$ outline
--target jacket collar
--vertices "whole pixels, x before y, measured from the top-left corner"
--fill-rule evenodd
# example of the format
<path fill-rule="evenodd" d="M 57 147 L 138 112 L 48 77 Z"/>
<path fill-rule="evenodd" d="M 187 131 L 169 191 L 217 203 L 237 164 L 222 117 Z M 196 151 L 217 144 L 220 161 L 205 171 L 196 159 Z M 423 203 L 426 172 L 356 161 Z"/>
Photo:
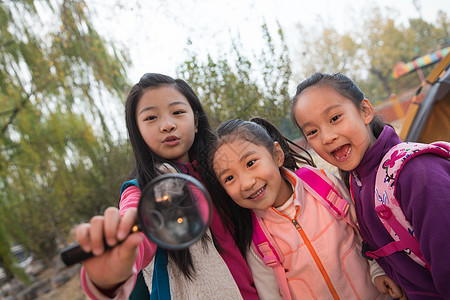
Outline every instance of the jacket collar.
<path fill-rule="evenodd" d="M 357 174 L 360 178 L 364 178 L 373 173 L 374 170 L 377 170 L 379 164 L 384 156 L 388 151 L 391 148 L 397 144 L 401 143 L 401 141 L 397 135 L 392 127 L 385 125 L 383 131 L 375 142 L 368 150 L 364 155 L 360 163 L 355 170 Z"/>

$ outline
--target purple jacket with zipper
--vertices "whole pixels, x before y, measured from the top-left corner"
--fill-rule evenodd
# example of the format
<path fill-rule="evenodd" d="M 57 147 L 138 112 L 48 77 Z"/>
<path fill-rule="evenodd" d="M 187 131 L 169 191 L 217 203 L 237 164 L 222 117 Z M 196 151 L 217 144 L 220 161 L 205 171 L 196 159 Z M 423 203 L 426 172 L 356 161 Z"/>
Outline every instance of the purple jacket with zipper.
<path fill-rule="evenodd" d="M 404 166 L 397 181 L 396 196 L 406 217 L 411 221 L 420 244 L 421 251 L 431 268 L 431 273 L 425 268 L 416 263 L 403 252 L 397 252 L 389 256 L 376 260 L 388 276 L 398 283 L 405 291 L 409 299 L 450 299 L 450 162 L 434 154 L 424 154 L 413 159 Z M 382 224 L 377 215 L 374 208 L 374 198 L 375 180 L 377 169 L 383 157 L 391 147 L 402 142 L 391 127 L 385 126 L 384 130 L 371 148 L 367 151 L 358 167 L 351 172 L 356 212 L 362 236 L 372 250 L 379 249 L 393 240 Z"/>

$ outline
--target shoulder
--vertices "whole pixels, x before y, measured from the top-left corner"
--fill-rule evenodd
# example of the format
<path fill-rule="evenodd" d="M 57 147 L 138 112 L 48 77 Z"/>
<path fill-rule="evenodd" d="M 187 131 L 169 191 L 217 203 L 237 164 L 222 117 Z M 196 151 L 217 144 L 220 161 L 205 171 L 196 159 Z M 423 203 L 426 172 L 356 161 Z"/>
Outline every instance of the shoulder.
<path fill-rule="evenodd" d="M 327 176 L 335 185 L 341 193 L 342 194 L 344 198 L 349 199 L 351 198 L 349 192 L 349 191 L 344 182 L 338 177 L 332 173 L 327 171 L 325 171 L 325 172 Z"/>
<path fill-rule="evenodd" d="M 411 159 L 406 163 L 404 165 L 399 175 L 399 180 L 407 178 L 418 178 L 424 180 L 424 179 L 443 180 L 445 181 L 450 179 L 450 161 L 440 156 L 435 154 L 428 153 L 419 155 Z M 434 178 L 430 178 L 431 175 Z"/>
<path fill-rule="evenodd" d="M 158 170 L 163 174 L 174 173 L 178 173 L 177 169 L 175 167 L 168 163 L 162 163 L 162 164 L 158 166 Z"/>
<path fill-rule="evenodd" d="M 130 185 L 123 190 L 119 204 L 119 208 L 122 213 L 127 209 L 131 207 L 137 207 L 141 193 L 140 188 L 135 185 Z"/>
<path fill-rule="evenodd" d="M 427 203 L 439 201 L 450 193 L 450 161 L 440 156 L 433 154 L 421 154 L 405 163 L 401 171 L 398 176 L 395 188 L 395 194 L 398 200 L 404 205 L 408 202 L 421 199 L 423 200 L 427 199 Z"/>
<path fill-rule="evenodd" d="M 403 187 L 412 188 L 416 190 L 425 187 L 429 185 L 433 186 L 438 182 L 445 182 L 449 180 L 450 168 L 449 154 L 447 150 L 437 147 L 430 144 L 412 143 L 399 143 L 390 149 L 385 155 L 378 168 L 377 177 L 377 185 L 383 182 L 390 182 L 394 181 L 395 185 L 394 189 L 396 194 L 399 187 Z"/>

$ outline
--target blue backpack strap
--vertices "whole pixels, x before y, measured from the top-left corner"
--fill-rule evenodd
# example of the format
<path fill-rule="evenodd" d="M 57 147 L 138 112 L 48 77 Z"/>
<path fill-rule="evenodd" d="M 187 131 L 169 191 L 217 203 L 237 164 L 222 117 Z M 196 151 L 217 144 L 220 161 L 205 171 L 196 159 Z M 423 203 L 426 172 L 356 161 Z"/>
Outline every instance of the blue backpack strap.
<path fill-rule="evenodd" d="M 253 227 L 252 245 L 256 253 L 263 261 L 265 265 L 272 268 L 276 277 L 279 288 L 283 299 L 291 299 L 289 288 L 287 283 L 286 272 L 280 261 L 281 251 L 277 252 L 275 243 L 268 232 L 262 220 L 258 217 L 257 217 L 253 211 L 251 211 Z"/>
<path fill-rule="evenodd" d="M 171 299 L 170 290 L 170 285 L 168 276 L 167 265 L 167 255 L 165 251 L 159 248 L 158 247 L 155 254 L 154 263 L 154 267 L 152 279 L 152 288 L 150 296 L 150 300 L 167 300 Z"/>
<path fill-rule="evenodd" d="M 134 180 L 130 180 L 123 183 L 121 187 L 120 194 L 121 196 L 122 194 L 126 189 L 127 188 L 132 185 L 136 185 L 134 186 L 139 187 L 137 179 L 132 179 Z"/>

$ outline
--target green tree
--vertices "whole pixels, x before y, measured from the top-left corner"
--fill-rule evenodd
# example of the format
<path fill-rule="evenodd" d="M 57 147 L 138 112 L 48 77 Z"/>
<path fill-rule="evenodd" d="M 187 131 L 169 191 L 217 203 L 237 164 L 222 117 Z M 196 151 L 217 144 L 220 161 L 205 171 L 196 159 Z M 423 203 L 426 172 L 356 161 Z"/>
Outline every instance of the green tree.
<path fill-rule="evenodd" d="M 436 25 L 427 22 L 420 18 L 414 19 L 410 19 L 407 25 L 397 24 L 395 15 L 386 17 L 379 9 L 374 9 L 372 15 L 365 22 L 363 30 L 360 34 L 362 41 L 362 46 L 369 60 L 369 69 L 371 74 L 375 75 L 382 88 L 378 84 L 378 90 L 374 90 L 373 94 L 378 96 L 378 98 L 387 97 L 393 92 L 397 93 L 400 89 L 408 87 L 417 86 L 420 82 L 420 78 L 415 74 L 402 78 L 396 82 L 391 76 L 394 67 L 397 62 L 408 62 L 418 57 L 432 52 L 442 48 L 448 45 L 448 21 L 444 12 L 438 12 L 438 21 Z M 431 70 L 432 66 L 422 70 L 425 75 Z"/>
<path fill-rule="evenodd" d="M 48 262 L 57 250 L 56 245 L 64 245 L 71 227 L 81 220 L 101 211 L 109 204 L 114 204 L 121 179 L 117 174 L 125 174 L 131 168 L 128 146 L 120 140 L 120 133 L 107 123 L 112 117 L 109 112 L 123 106 L 120 100 L 129 86 L 125 72 L 129 62 L 127 54 L 100 36 L 92 25 L 88 8 L 84 1 L 41 1 L 0 1 L 0 211 L 0 221 L 5 226 L 0 226 L 0 259 L 10 274 L 15 272 L 9 247 L 14 243 L 20 243 Z"/>
<path fill-rule="evenodd" d="M 310 30 L 299 23 L 298 27 L 300 44 L 303 45 L 301 51 L 295 53 L 299 66 L 300 71 L 296 76 L 300 81 L 316 72 L 336 73 L 340 72 L 352 77 L 357 76 L 361 70 L 361 51 L 358 50 L 360 46 L 356 41 L 358 37 L 351 33 L 339 34 L 334 28 L 324 27 L 319 32 Z"/>
<path fill-rule="evenodd" d="M 353 28 L 361 28 L 344 33 L 338 33 L 334 28 L 315 26 L 321 30 L 315 31 L 299 25 L 301 47 L 298 55 L 299 71 L 295 77 L 302 79 L 316 71 L 330 73 L 341 72 L 352 78 L 372 99 L 376 100 L 387 97 L 405 88 L 416 86 L 421 83 L 415 73 L 395 81 L 391 76 L 394 67 L 397 62 L 408 62 L 419 56 L 427 54 L 449 45 L 449 20 L 444 12 L 439 12 L 435 24 L 427 22 L 421 18 L 409 20 L 407 25 L 398 22 L 398 12 L 391 9 L 382 10 L 377 6 L 368 8 L 371 13 L 360 13 L 366 16 L 359 25 L 355 22 Z M 432 67 L 423 69 L 425 74 Z"/>
<path fill-rule="evenodd" d="M 363 28 L 366 32 L 366 36 L 363 40 L 363 47 L 369 58 L 369 62 L 368 69 L 379 81 L 386 92 L 385 96 L 392 94 L 392 89 L 389 80 L 394 65 L 400 58 L 407 57 L 411 57 L 411 52 L 415 50 L 412 44 L 412 40 L 407 37 L 408 33 L 403 26 L 397 26 L 394 18 L 385 18 L 379 9 L 375 9 L 372 16 L 368 18 Z"/>
<path fill-rule="evenodd" d="M 195 54 L 178 68 L 179 76 L 186 79 L 193 87 L 200 97 L 210 118 L 215 126 L 229 119 L 235 118 L 248 119 L 254 116 L 263 117 L 278 125 L 289 116 L 289 81 L 292 73 L 290 67 L 291 63 L 289 57 L 288 48 L 284 39 L 284 33 L 279 24 L 275 40 L 265 23 L 261 28 L 265 41 L 265 45 L 259 54 L 254 54 L 254 59 L 252 60 L 243 55 L 242 46 L 238 41 L 234 41 L 230 54 L 220 54 L 216 60 L 209 54 L 205 62 L 201 62 Z"/>

